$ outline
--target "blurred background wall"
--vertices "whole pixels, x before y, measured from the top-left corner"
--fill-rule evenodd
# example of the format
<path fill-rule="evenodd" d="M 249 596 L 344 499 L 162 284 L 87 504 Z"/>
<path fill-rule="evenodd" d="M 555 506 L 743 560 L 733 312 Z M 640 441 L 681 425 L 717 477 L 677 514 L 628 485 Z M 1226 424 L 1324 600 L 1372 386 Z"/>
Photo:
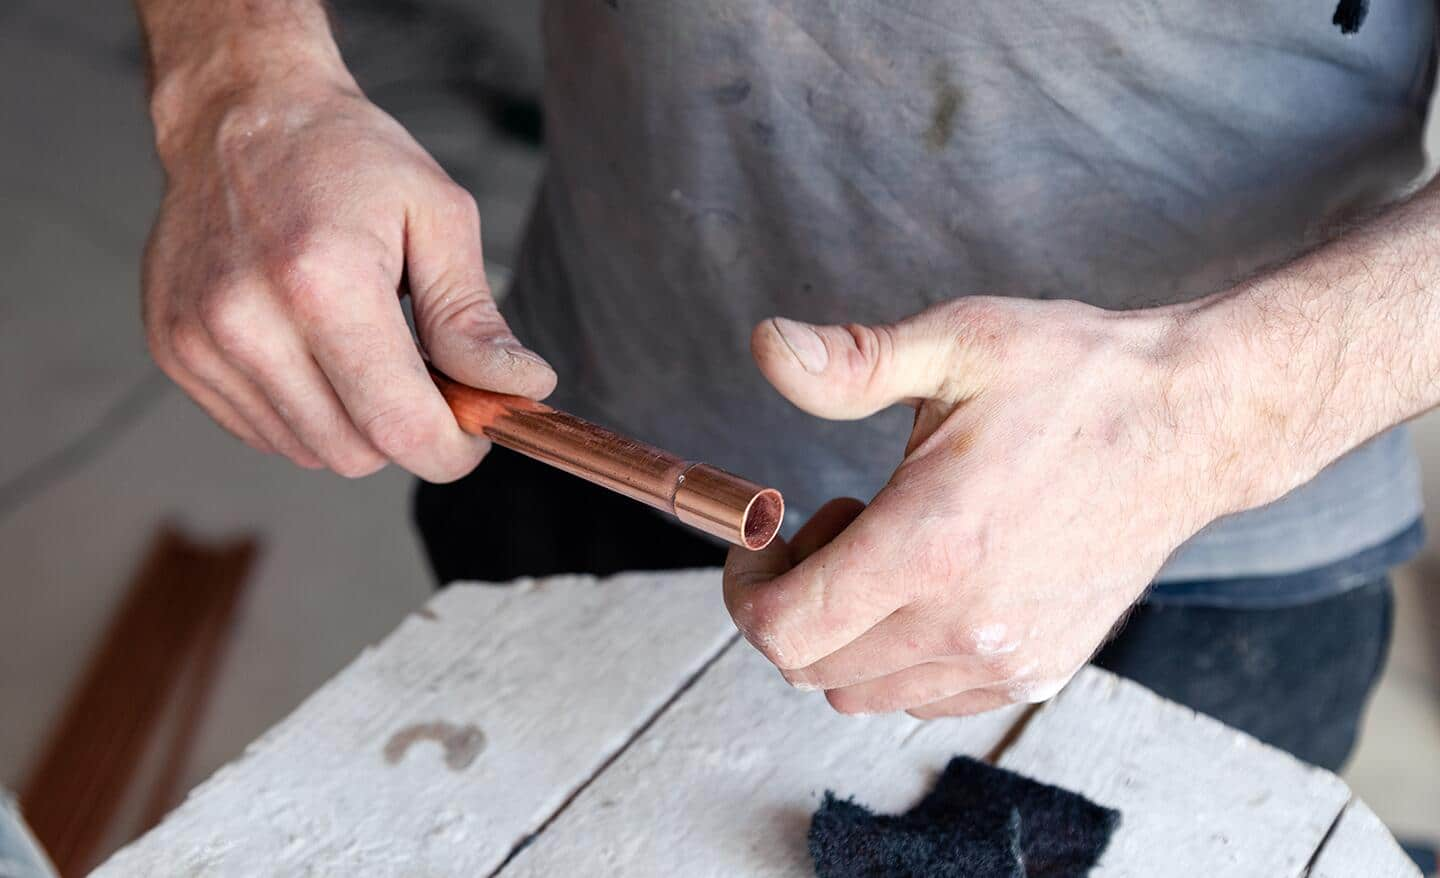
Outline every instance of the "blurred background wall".
<path fill-rule="evenodd" d="M 162 182 L 152 154 L 137 35 L 128 4 L 119 0 L 9 0 L 0 6 L 0 260 L 7 272 L 0 304 L 0 554 L 0 786 L 19 784 L 156 530 L 168 520 L 204 537 L 257 533 L 262 549 L 183 779 L 187 789 L 228 760 L 423 600 L 431 586 L 408 521 L 409 477 L 393 469 L 355 483 L 262 457 L 224 435 L 155 370 L 144 351 L 137 301 L 139 257 Z M 346 0 L 337 4 L 345 51 L 368 93 L 398 117 L 480 201 L 493 280 L 500 285 L 515 251 L 541 161 L 532 102 L 541 76 L 533 0 Z M 1401 574 L 1397 643 L 1349 779 L 1398 834 L 1432 838 L 1440 829 L 1440 556 L 1433 548 Z M 1440 416 L 1418 422 L 1415 435 L 1425 461 L 1433 533 L 1440 529 Z"/>

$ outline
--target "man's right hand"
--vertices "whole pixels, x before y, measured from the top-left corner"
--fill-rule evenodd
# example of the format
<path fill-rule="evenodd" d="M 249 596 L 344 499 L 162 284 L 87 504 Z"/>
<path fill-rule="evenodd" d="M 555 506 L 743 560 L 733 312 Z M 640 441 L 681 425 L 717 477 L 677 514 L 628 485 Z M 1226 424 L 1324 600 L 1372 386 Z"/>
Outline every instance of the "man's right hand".
<path fill-rule="evenodd" d="M 300 465 L 358 478 L 392 461 L 430 482 L 453 480 L 473 470 L 489 444 L 462 432 L 430 378 L 403 317 L 399 296 L 408 289 L 421 344 L 439 370 L 466 384 L 541 399 L 553 389 L 556 375 L 540 357 L 521 346 L 497 311 L 484 272 L 477 205 L 397 123 L 363 97 L 343 69 L 314 75 L 294 69 L 272 80 L 254 76 L 241 87 L 214 89 L 200 102 L 166 92 L 167 110 L 157 114 L 158 144 L 167 177 L 166 195 L 147 250 L 142 283 L 148 343 L 157 363 L 219 423 L 258 450 L 281 453 Z"/>

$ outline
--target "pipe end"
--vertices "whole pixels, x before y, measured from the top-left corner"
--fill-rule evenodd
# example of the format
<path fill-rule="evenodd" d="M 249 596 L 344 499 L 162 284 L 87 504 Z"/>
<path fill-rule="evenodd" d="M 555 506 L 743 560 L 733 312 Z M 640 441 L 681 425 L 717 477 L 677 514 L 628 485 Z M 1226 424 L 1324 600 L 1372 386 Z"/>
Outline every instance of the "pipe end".
<path fill-rule="evenodd" d="M 784 515 L 784 502 L 780 493 L 706 464 L 694 464 L 681 477 L 673 497 L 673 511 L 682 522 L 734 544 L 753 551 L 765 548 L 779 531 Z"/>
<path fill-rule="evenodd" d="M 755 552 L 768 546 L 778 533 L 784 518 L 784 503 L 782 495 L 776 489 L 765 489 L 754 497 L 745 512 L 742 531 L 744 547 Z"/>

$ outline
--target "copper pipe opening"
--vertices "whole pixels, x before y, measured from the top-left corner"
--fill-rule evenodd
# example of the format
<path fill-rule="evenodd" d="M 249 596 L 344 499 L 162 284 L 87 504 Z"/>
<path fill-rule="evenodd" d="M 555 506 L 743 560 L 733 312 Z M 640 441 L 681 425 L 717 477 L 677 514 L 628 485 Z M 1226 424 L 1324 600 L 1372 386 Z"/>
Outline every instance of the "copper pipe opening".
<path fill-rule="evenodd" d="M 756 496 L 751 502 L 744 515 L 743 534 L 744 546 L 756 552 L 768 546 L 777 534 L 783 521 L 784 511 L 784 503 L 782 495 L 774 489 L 767 489 Z"/>
<path fill-rule="evenodd" d="M 462 429 L 671 514 L 691 526 L 752 551 L 763 548 L 772 541 L 783 521 L 784 503 L 780 493 L 707 464 L 688 461 L 530 399 L 493 393 L 461 385 L 431 371 Z"/>

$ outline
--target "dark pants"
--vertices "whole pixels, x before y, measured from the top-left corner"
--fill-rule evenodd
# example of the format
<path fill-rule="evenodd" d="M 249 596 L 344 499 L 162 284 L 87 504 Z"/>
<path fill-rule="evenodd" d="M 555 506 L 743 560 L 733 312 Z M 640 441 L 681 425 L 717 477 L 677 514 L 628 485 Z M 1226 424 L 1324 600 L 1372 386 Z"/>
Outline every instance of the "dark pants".
<path fill-rule="evenodd" d="M 1337 771 L 1352 749 L 1365 704 L 1383 665 L 1391 633 L 1392 596 L 1388 579 L 1383 577 L 1337 596 L 1289 608 L 1252 610 L 1147 605 L 1137 607 L 1117 637 L 1096 657 L 1095 664 L 1141 683 L 1161 695 L 1215 717 L 1314 764 Z M 502 582 L 519 577 L 571 573 L 607 575 L 627 570 L 661 570 L 722 565 L 726 550 L 636 503 L 498 447 L 472 475 L 450 486 L 420 484 L 415 497 L 415 516 L 438 582 L 462 580 Z"/>

